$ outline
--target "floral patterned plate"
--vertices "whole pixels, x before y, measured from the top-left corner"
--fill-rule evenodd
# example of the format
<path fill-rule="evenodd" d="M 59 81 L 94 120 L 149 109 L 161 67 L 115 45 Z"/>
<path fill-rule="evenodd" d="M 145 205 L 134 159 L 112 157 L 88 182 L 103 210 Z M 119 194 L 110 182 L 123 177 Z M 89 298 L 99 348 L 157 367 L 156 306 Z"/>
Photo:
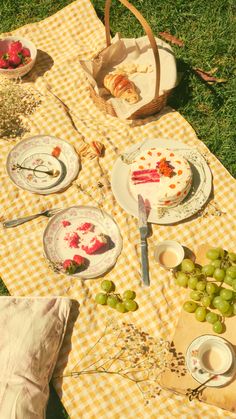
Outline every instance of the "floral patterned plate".
<path fill-rule="evenodd" d="M 11 180 L 19 187 L 34 193 L 45 195 L 61 191 L 67 188 L 76 177 L 80 169 L 79 158 L 73 147 L 67 142 L 56 137 L 39 135 L 22 140 L 11 150 L 8 156 L 6 166 L 7 172 Z M 36 168 L 40 170 L 50 170 L 54 169 L 59 171 L 59 175 L 57 177 L 53 177 L 36 172 L 33 172 L 21 169 L 16 169 L 17 165 L 20 165 L 25 167 Z M 56 147 L 58 152 L 57 157 L 53 156 L 53 151 Z"/>
<path fill-rule="evenodd" d="M 64 210 L 54 216 L 49 222 L 44 232 L 43 241 L 44 252 L 51 265 L 60 271 L 62 263 L 67 259 L 72 259 L 76 255 L 84 256 L 87 262 L 87 267 L 82 271 L 73 275 L 75 276 L 87 279 L 97 277 L 102 275 L 110 269 L 115 263 L 122 249 L 122 240 L 118 226 L 112 217 L 103 211 L 97 208 L 88 206 L 75 206 Z M 98 236 L 101 234 L 106 237 L 107 242 L 105 246 L 99 251 L 92 254 L 87 254 L 82 248 L 83 244 L 87 239 L 88 234 L 81 232 L 80 226 L 92 224 L 93 234 Z M 77 235 L 77 240 L 71 244 L 68 240 L 68 237 L 73 237 L 73 235 Z M 78 235 L 80 238 L 78 241 Z"/>
<path fill-rule="evenodd" d="M 120 206 L 130 214 L 138 218 L 138 205 L 136 200 L 131 193 L 129 183 L 130 164 L 132 160 L 129 156 L 134 158 L 140 150 L 150 149 L 150 147 L 167 148 L 177 152 L 189 161 L 192 170 L 193 176 L 193 183 L 191 189 L 186 198 L 175 207 L 169 208 L 151 209 L 147 220 L 152 223 L 162 224 L 164 225 L 179 222 L 190 217 L 198 212 L 207 201 L 211 192 L 212 186 L 212 177 L 211 172 L 203 156 L 196 150 L 182 143 L 176 141 L 164 139 L 150 139 L 138 145 L 133 146 L 125 151 L 124 155 L 118 158 L 113 167 L 111 180 L 112 190 L 115 197 Z"/>
<path fill-rule="evenodd" d="M 197 356 L 199 347 L 203 342 L 212 337 L 212 335 L 202 335 L 193 340 L 187 349 L 186 354 L 186 365 L 189 372 L 195 380 L 199 382 L 199 383 L 203 383 L 209 378 L 211 374 L 200 367 Z M 215 376 L 212 380 L 207 383 L 207 386 L 212 387 L 218 387 L 223 386 L 229 383 L 233 378 L 236 372 L 236 358 L 234 355 L 234 362 L 232 366 L 228 372 L 224 374 Z M 221 337 L 214 335 L 214 339 L 217 339 L 221 342 L 225 342 L 231 349 L 234 353 L 234 351 L 230 343 Z"/>

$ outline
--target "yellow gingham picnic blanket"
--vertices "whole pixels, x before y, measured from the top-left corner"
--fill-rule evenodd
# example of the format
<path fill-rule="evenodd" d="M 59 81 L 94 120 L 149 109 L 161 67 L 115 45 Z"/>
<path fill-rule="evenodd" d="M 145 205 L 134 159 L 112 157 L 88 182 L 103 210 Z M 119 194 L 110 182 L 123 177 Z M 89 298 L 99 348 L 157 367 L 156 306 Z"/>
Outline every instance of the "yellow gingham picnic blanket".
<path fill-rule="evenodd" d="M 64 139 L 77 148 L 82 144 L 96 139 L 105 145 L 105 156 L 97 160 L 82 159 L 82 168 L 76 181 L 90 193 L 82 193 L 74 183 L 64 192 L 52 195 L 42 196 L 18 189 L 9 179 L 5 170 L 6 158 L 14 143 L 0 140 L 1 151 L 0 156 L 1 186 L 0 197 L 1 219 L 5 220 L 32 214 L 51 207 L 66 208 L 73 205 L 98 205 L 114 217 L 120 229 L 123 240 L 123 250 L 115 266 L 104 278 L 115 281 L 119 293 L 128 288 L 136 290 L 139 309 L 135 312 L 122 315 L 107 307 L 99 306 L 94 303 L 94 296 L 99 291 L 101 278 L 85 281 L 53 272 L 43 257 L 42 238 L 48 219 L 41 217 L 16 228 L 5 230 L 1 227 L 1 266 L 0 273 L 11 295 L 69 296 L 79 302 L 79 314 L 74 325 L 70 328 L 58 361 L 56 375 L 87 367 L 77 366 L 81 359 L 86 360 L 87 354 L 98 340 L 111 317 L 137 328 L 145 339 L 145 333 L 156 339 L 172 339 L 180 310 L 186 293 L 175 286 L 171 275 L 159 269 L 153 258 L 153 249 L 158 242 L 166 239 L 177 240 L 195 252 L 199 245 L 206 242 L 213 246 L 222 246 L 228 249 L 235 245 L 235 203 L 236 194 L 235 181 L 220 163 L 196 136 L 194 130 L 179 113 L 167 108 L 162 114 L 133 124 L 129 121 L 122 121 L 100 112 L 89 97 L 88 84 L 79 63 L 79 59 L 89 59 L 105 46 L 104 28 L 89 0 L 78 0 L 44 21 L 22 27 L 14 32 L 33 41 L 40 52 L 34 69 L 24 78 L 24 82 L 32 84 L 43 96 L 42 104 L 31 118 L 31 131 L 25 137 L 41 134 L 48 134 Z M 173 226 L 161 225 L 152 225 L 152 236 L 148 238 L 151 286 L 145 289 L 141 286 L 139 236 L 137 219 L 127 213 L 116 203 L 108 183 L 113 165 L 118 155 L 130 146 L 152 138 L 164 138 L 177 140 L 197 148 L 206 158 L 213 174 L 214 186 L 214 197 L 200 215 Z M 117 374 L 83 374 L 77 377 L 54 378 L 54 385 L 71 418 L 134 418 L 138 415 L 143 418 L 232 418 L 233 414 L 195 400 L 190 403 L 187 398 L 164 390 L 149 397 L 148 392 L 145 397 L 137 384 Z M 98 181 L 104 184 L 104 188 L 97 188 Z M 69 108 L 68 113 L 62 102 Z M 110 334 L 110 340 L 115 338 Z"/>

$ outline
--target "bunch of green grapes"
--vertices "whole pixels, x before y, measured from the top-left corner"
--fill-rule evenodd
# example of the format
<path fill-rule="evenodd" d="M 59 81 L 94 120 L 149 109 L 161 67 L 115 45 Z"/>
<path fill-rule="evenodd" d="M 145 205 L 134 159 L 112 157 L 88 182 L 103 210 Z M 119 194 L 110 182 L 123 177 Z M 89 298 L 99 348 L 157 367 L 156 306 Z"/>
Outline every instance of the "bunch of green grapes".
<path fill-rule="evenodd" d="M 128 290 L 124 291 L 123 295 L 117 294 L 115 292 L 115 285 L 112 281 L 108 280 L 103 280 L 101 283 L 101 288 L 104 292 L 98 293 L 95 297 L 95 301 L 99 304 L 103 305 L 107 305 L 112 308 L 117 310 L 119 312 L 124 313 L 130 311 L 135 311 L 138 309 L 138 305 L 135 300 L 136 294 L 133 290 Z"/>
<path fill-rule="evenodd" d="M 195 264 L 191 259 L 184 259 L 180 267 L 175 276 L 175 281 L 177 285 L 187 288 L 191 290 L 189 295 L 191 299 L 185 302 L 183 306 L 184 310 L 190 313 L 194 313 L 197 320 L 202 322 L 206 321 L 212 324 L 214 333 L 222 333 L 224 330 L 223 318 L 236 315 L 236 253 L 228 252 L 221 248 L 212 248 L 207 251 L 206 256 L 209 260 L 209 264 L 202 266 Z M 224 284 L 228 284 L 226 288 Z"/>

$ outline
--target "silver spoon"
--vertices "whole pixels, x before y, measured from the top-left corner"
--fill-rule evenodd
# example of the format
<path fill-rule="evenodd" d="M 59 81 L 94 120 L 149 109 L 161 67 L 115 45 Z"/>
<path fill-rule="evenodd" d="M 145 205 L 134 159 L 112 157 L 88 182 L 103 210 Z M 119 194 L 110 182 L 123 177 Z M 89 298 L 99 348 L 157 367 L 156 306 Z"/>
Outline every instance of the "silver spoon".
<path fill-rule="evenodd" d="M 48 175 L 53 177 L 57 177 L 60 173 L 60 171 L 56 169 L 54 169 L 46 171 L 41 170 L 32 168 L 25 167 L 20 165 L 21 164 L 19 164 L 12 166 L 12 170 L 20 169 L 36 172 L 44 173 Z"/>
<path fill-rule="evenodd" d="M 190 388 L 188 390 L 187 388 L 186 397 L 187 395 L 190 401 L 195 398 L 198 398 L 201 392 L 204 388 L 207 383 L 217 376 L 217 374 L 213 374 L 215 375 L 212 375 L 204 382 L 195 388 L 193 389 Z"/>

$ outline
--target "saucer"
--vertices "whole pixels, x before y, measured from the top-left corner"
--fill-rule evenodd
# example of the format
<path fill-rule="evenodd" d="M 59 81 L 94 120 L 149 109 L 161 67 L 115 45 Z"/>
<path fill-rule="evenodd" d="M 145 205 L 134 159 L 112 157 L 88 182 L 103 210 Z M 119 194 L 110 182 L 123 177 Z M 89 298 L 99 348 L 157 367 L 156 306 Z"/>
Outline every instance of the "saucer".
<path fill-rule="evenodd" d="M 18 187 L 36 194 L 46 195 L 63 191 L 68 187 L 69 187 L 78 174 L 80 169 L 80 161 L 77 153 L 73 146 L 66 141 L 59 138 L 48 135 L 37 135 L 39 136 L 30 137 L 22 140 L 13 147 L 9 153 L 7 158 L 6 167 L 7 173 L 12 182 Z M 59 170 L 60 174 L 56 177 L 44 176 L 38 172 L 37 174 L 29 171 L 16 169 L 13 168 L 18 164 L 27 167 L 32 167 L 44 170 L 45 168 Z M 59 156 L 54 157 L 52 153 L 55 148 L 59 148 L 60 152 Z M 38 168 L 37 165 L 37 160 L 40 160 Z M 40 161 L 42 165 L 40 168 Z"/>
<path fill-rule="evenodd" d="M 193 340 L 187 349 L 186 354 L 186 365 L 189 372 L 195 380 L 202 384 L 212 375 L 200 367 L 199 361 L 197 355 L 198 357 L 198 350 L 201 344 L 210 338 L 212 338 L 212 335 L 202 335 Z M 222 338 L 214 335 L 214 339 L 225 342 L 230 348 L 234 354 L 234 360 L 232 365 L 230 369 L 224 374 L 220 375 L 216 375 L 212 380 L 207 383 L 207 386 L 212 387 L 220 387 L 225 385 L 229 383 L 233 378 L 236 372 L 236 359 L 235 355 L 234 350 L 229 342 Z"/>

